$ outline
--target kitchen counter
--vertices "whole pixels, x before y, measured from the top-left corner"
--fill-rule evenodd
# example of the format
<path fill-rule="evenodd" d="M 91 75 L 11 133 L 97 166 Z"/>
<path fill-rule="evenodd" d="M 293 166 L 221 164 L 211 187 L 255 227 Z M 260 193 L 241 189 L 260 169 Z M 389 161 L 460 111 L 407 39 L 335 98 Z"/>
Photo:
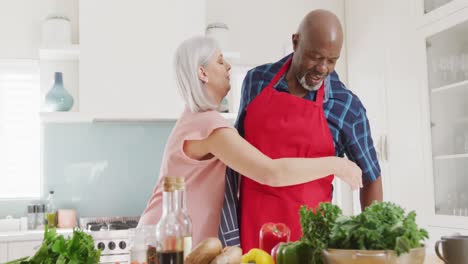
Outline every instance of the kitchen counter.
<path fill-rule="evenodd" d="M 4 242 L 21 241 L 33 241 L 42 240 L 44 235 L 44 230 L 27 230 L 27 231 L 5 232 L 0 232 L 0 243 Z M 70 235 L 73 233 L 73 229 L 57 229 L 57 233 L 66 236 Z"/>
<path fill-rule="evenodd" d="M 44 230 L 27 230 L 29 231 L 9 232 L 0 232 L 0 243 L 14 242 L 29 241 L 38 241 L 43 240 Z M 432 250 L 428 249 L 426 251 L 426 255 L 424 263 L 427 264 L 444 264 L 435 254 Z M 73 233 L 73 229 L 57 229 L 57 233 L 67 236 L 71 235 Z"/>
<path fill-rule="evenodd" d="M 445 263 L 434 254 L 436 253 L 431 253 L 426 255 L 424 263 L 427 264 L 443 264 Z"/>

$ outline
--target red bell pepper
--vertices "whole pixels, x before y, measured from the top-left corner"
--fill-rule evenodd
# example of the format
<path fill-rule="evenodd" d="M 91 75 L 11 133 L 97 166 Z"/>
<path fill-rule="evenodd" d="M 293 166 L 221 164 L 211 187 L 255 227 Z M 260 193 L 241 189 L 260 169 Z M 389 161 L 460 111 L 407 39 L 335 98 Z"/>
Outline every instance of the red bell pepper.
<path fill-rule="evenodd" d="M 267 252 L 271 252 L 274 247 L 281 242 L 289 242 L 291 232 L 289 228 L 285 224 L 281 223 L 273 224 L 275 223 L 265 223 L 261 228 L 260 232 L 259 247 L 263 250 Z"/>
<path fill-rule="evenodd" d="M 283 242 L 278 243 L 275 247 L 273 247 L 270 254 L 272 257 L 275 263 L 277 263 L 276 261 L 279 249 L 283 244 L 286 244 Z"/>

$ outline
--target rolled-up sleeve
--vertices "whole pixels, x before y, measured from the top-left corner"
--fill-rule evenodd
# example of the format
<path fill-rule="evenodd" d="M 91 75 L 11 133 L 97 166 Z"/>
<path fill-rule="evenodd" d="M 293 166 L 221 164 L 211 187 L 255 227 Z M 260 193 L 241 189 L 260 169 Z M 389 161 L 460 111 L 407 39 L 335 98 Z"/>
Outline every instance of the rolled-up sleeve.
<path fill-rule="evenodd" d="M 360 109 L 352 125 L 351 129 L 344 131 L 347 141 L 345 145 L 345 153 L 348 158 L 349 159 L 357 164 L 361 169 L 363 173 L 363 182 L 368 183 L 376 180 L 381 175 L 381 171 L 374 146 L 371 134 L 371 131 L 365 108 L 361 104 Z"/>

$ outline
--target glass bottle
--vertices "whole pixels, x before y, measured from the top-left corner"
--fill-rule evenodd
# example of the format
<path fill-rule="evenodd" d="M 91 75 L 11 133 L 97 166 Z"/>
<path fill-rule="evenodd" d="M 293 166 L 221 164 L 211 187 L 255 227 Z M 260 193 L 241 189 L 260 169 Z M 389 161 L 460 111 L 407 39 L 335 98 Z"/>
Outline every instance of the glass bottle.
<path fill-rule="evenodd" d="M 184 259 L 191 252 L 192 248 L 192 222 L 187 210 L 186 198 L 185 193 L 185 178 L 181 177 L 176 177 L 176 186 L 175 186 L 178 203 L 176 210 L 179 220 L 183 223 L 184 237 Z"/>
<path fill-rule="evenodd" d="M 57 209 L 55 205 L 54 196 L 54 191 L 50 191 L 49 194 L 47 201 L 46 214 L 46 223 L 48 227 L 49 228 L 53 228 L 57 227 Z"/>
<path fill-rule="evenodd" d="M 37 207 L 34 205 L 28 205 L 27 209 L 28 213 L 27 215 L 28 221 L 28 230 L 32 230 L 36 228 L 36 213 Z"/>
<path fill-rule="evenodd" d="M 40 230 L 44 229 L 45 225 L 45 205 L 43 204 L 37 204 L 36 207 L 36 229 Z"/>
<path fill-rule="evenodd" d="M 173 177 L 165 177 L 163 184 L 163 212 L 160 220 L 156 227 L 157 255 L 160 264 L 183 264 L 184 260 L 183 251 L 184 229 L 183 225 L 178 219 L 176 210 L 178 202 L 178 198 L 175 194 L 175 189 L 176 179 Z"/>

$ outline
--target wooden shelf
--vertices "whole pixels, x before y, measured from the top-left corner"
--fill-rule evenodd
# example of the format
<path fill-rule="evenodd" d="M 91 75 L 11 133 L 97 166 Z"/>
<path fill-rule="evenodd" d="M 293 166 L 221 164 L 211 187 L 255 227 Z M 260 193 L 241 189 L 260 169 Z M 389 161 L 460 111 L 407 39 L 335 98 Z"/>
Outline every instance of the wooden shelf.
<path fill-rule="evenodd" d="M 58 48 L 48 48 L 40 49 L 39 52 L 39 56 L 40 60 L 54 60 L 52 61 L 61 60 L 79 60 L 80 51 L 79 46 L 80 45 L 72 45 L 68 47 Z"/>

